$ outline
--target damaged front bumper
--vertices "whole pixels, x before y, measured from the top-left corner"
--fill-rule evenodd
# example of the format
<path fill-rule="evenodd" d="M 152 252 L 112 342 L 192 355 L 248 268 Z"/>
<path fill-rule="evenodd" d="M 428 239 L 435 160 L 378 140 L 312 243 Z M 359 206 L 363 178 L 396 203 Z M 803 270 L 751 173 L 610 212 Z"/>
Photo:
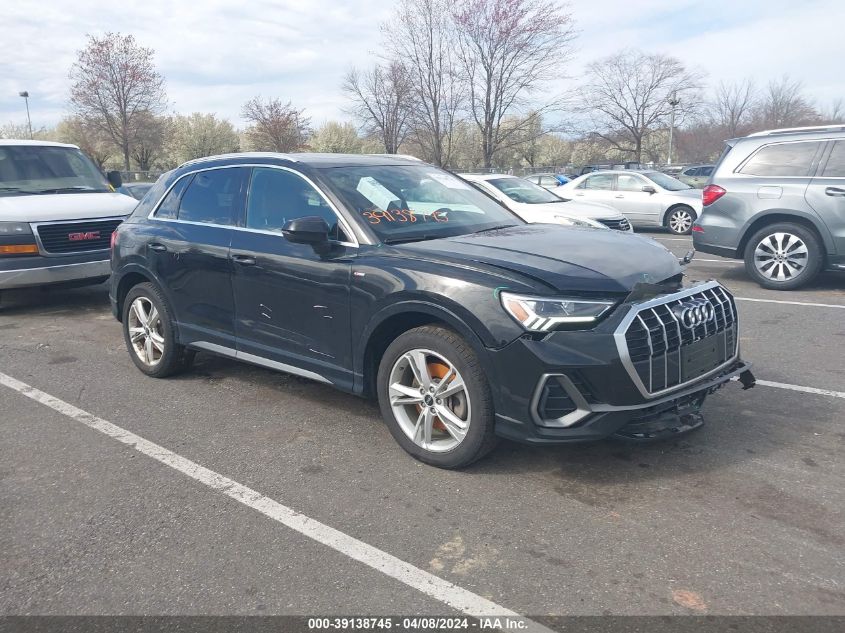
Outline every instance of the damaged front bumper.
<path fill-rule="evenodd" d="M 744 390 L 754 386 L 755 382 L 750 363 L 739 360 L 716 375 L 667 396 L 637 404 L 617 405 L 587 401 L 568 377 L 564 375 L 545 375 L 544 380 L 551 378 L 560 381 L 568 395 L 577 405 L 575 421 L 571 418 L 565 422 L 566 426 L 553 426 L 518 420 L 497 414 L 497 432 L 500 436 L 523 443 L 540 444 L 551 444 L 590 441 L 612 436 L 641 441 L 662 439 L 698 428 L 703 422 L 700 411 L 705 398 L 732 380 L 738 380 Z"/>

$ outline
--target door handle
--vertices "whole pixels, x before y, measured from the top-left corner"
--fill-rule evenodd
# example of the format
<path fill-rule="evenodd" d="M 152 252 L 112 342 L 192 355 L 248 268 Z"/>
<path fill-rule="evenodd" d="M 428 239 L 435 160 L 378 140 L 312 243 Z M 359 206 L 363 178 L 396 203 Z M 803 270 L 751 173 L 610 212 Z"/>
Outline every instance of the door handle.
<path fill-rule="evenodd" d="M 622 199 L 624 198 L 624 195 L 620 194 L 618 195 L 616 195 L 615 198 Z"/>
<path fill-rule="evenodd" d="M 249 256 L 243 255 L 235 255 L 231 258 L 238 264 L 244 266 L 252 266 L 256 264 L 255 258 Z"/>
<path fill-rule="evenodd" d="M 827 187 L 825 190 L 825 194 L 829 196 L 836 197 L 845 197 L 845 189 L 840 188 L 836 187 Z"/>
<path fill-rule="evenodd" d="M 167 247 L 163 244 L 155 242 L 153 242 L 148 245 L 151 250 L 159 252 L 163 252 L 167 251 Z"/>

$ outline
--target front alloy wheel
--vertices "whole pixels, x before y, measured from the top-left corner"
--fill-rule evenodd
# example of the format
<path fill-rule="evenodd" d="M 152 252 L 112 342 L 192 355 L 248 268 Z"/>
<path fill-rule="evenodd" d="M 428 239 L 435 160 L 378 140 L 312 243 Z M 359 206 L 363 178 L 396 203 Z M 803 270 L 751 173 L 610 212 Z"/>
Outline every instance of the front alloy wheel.
<path fill-rule="evenodd" d="M 690 233 L 696 217 L 694 212 L 689 207 L 678 207 L 670 212 L 667 223 L 670 232 L 677 235 L 686 235 Z"/>
<path fill-rule="evenodd" d="M 393 413 L 403 432 L 418 446 L 427 451 L 443 452 L 455 449 L 464 439 L 469 429 L 471 412 L 471 401 L 461 374 L 446 358 L 429 349 L 413 349 L 400 356 L 393 366 L 389 381 L 390 403 Z"/>
<path fill-rule="evenodd" d="M 496 443 L 493 400 L 487 376 L 473 347 L 455 331 L 439 325 L 426 325 L 403 332 L 387 347 L 380 360 L 376 384 L 381 413 L 392 435 L 402 448 L 418 460 L 442 468 L 461 468 L 479 459 L 492 450 Z"/>

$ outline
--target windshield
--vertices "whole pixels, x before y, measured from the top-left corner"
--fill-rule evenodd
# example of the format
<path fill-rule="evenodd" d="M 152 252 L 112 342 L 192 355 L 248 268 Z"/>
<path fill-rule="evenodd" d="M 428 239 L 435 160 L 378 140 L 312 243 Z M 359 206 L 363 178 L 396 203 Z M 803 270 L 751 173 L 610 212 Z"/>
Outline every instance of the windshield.
<path fill-rule="evenodd" d="M 89 159 L 78 149 L 65 147 L 26 145 L 0 145 L 0 196 L 52 193 L 81 192 L 106 192 L 111 190 L 104 177 Z"/>
<path fill-rule="evenodd" d="M 563 200 L 546 189 L 532 182 L 519 178 L 500 178 L 485 180 L 491 185 L 502 192 L 515 202 L 527 204 L 543 204 L 564 202 Z"/>
<path fill-rule="evenodd" d="M 658 172 L 650 172 L 643 175 L 664 189 L 671 191 L 675 191 L 692 189 L 692 187 L 666 174 Z"/>
<path fill-rule="evenodd" d="M 355 166 L 323 169 L 323 173 L 347 207 L 359 216 L 386 243 L 440 238 L 523 224 L 521 220 L 487 196 L 475 190 L 462 180 L 433 166 Z"/>

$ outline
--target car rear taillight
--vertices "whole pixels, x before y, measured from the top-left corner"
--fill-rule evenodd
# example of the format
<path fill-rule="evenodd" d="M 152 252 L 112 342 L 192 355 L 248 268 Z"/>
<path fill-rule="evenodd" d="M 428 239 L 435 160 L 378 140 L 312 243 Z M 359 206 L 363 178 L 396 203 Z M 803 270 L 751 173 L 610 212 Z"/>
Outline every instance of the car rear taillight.
<path fill-rule="evenodd" d="M 702 192 L 702 201 L 704 206 L 708 206 L 712 204 L 720 198 L 726 193 L 727 193 L 725 189 L 717 185 L 712 185 L 712 184 L 705 187 Z"/>
<path fill-rule="evenodd" d="M 118 237 L 118 233 L 117 229 L 112 232 L 110 240 L 110 249 L 111 247 L 112 251 L 117 243 Z"/>
<path fill-rule="evenodd" d="M 692 228 L 692 232 L 701 233 L 705 232 L 704 231 L 704 229 L 699 225 L 695 224 Z"/>

